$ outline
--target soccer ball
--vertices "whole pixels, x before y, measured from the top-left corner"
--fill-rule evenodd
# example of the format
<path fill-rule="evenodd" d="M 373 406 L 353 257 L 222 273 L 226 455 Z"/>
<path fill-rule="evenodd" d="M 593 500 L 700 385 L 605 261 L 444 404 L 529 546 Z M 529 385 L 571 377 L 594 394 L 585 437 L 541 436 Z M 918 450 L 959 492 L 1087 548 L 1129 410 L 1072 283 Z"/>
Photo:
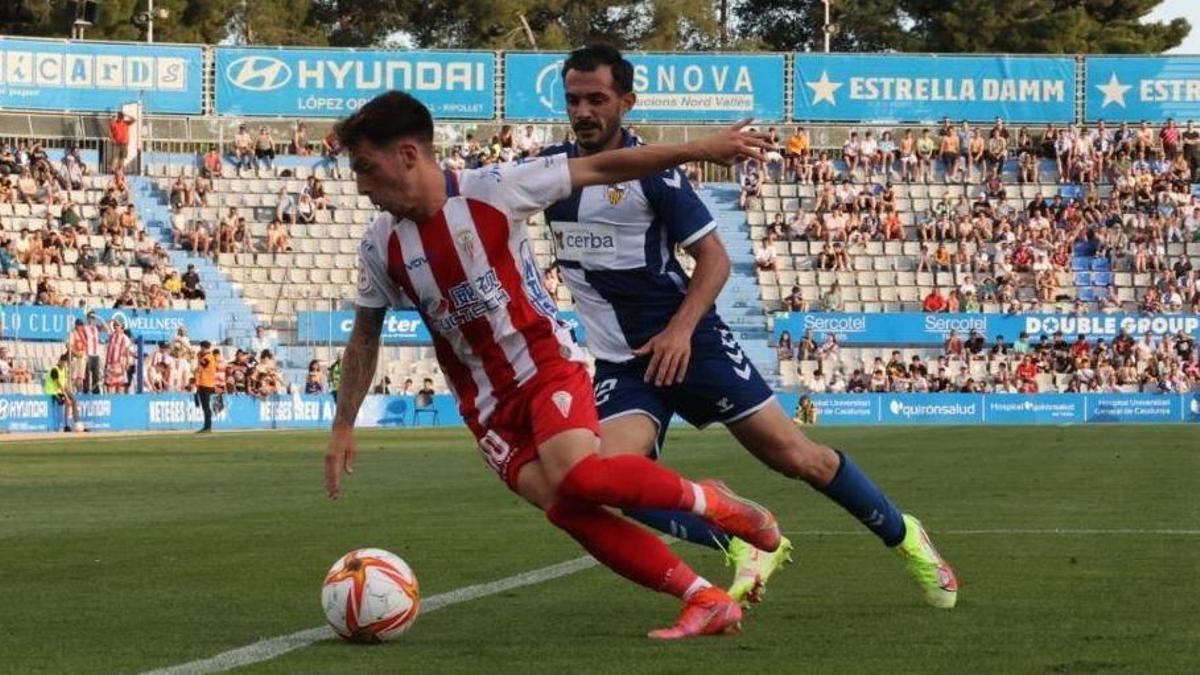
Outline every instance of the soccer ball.
<path fill-rule="evenodd" d="M 367 548 L 353 551 L 340 558 L 331 568 L 325 578 L 321 595 L 322 604 L 328 623 L 339 636 L 349 641 L 371 643 L 393 640 L 406 631 L 416 619 L 419 611 L 420 599 L 417 579 L 406 562 L 399 557 L 382 549 Z"/>

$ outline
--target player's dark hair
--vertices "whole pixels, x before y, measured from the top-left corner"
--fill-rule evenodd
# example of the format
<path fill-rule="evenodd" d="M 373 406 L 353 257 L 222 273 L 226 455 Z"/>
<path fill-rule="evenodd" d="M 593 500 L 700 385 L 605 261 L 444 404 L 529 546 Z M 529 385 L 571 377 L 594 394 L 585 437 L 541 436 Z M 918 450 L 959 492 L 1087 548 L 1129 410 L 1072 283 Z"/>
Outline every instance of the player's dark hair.
<path fill-rule="evenodd" d="M 611 70 L 614 89 L 618 95 L 624 95 L 633 91 L 633 82 L 634 72 L 633 65 L 623 57 L 619 50 L 610 45 L 602 43 L 596 43 L 575 50 L 570 53 L 564 63 L 561 73 L 564 81 L 569 70 L 573 69 L 583 72 L 592 72 L 601 66 L 608 66 Z"/>
<path fill-rule="evenodd" d="M 339 142 L 344 146 L 354 151 L 364 140 L 378 146 L 383 146 L 401 138 L 411 138 L 432 151 L 433 139 L 433 121 L 428 108 L 414 97 L 404 92 L 392 90 L 377 96 L 352 115 L 339 121 L 333 130 Z"/>

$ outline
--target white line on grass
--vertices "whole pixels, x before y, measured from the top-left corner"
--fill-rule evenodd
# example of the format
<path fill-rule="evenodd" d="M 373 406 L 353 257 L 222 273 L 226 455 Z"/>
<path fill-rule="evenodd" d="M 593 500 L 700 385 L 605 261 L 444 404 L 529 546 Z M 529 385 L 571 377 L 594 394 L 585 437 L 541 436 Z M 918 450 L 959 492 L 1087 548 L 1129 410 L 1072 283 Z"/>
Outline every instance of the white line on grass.
<path fill-rule="evenodd" d="M 142 675 L 204 675 L 270 660 L 320 641 L 334 638 L 334 633 L 326 625 L 264 640 L 207 658 L 148 672 Z M 421 613 L 425 614 L 439 609 L 518 588 L 537 584 L 575 573 L 597 565 L 595 559 L 589 556 L 579 558 L 482 584 L 465 587 L 426 598 L 422 603 Z M 1108 535 L 1174 536 L 1200 536 L 1200 529 L 1138 529 L 1134 528 L 1090 529 L 1057 528 L 1045 529 L 1000 529 L 987 529 L 936 530 L 932 534 L 952 536 L 999 535 L 1026 536 L 1085 536 Z M 864 536 L 871 533 L 865 530 L 801 530 L 785 532 L 788 536 Z"/>
<path fill-rule="evenodd" d="M 143 675 L 199 675 L 223 671 L 272 659 L 319 641 L 333 638 L 334 634 L 328 626 L 322 626 L 264 640 L 207 658 L 148 672 Z M 590 555 L 482 584 L 469 586 L 423 599 L 420 613 L 425 614 L 453 605 L 566 576 L 595 566 L 597 562 Z"/>

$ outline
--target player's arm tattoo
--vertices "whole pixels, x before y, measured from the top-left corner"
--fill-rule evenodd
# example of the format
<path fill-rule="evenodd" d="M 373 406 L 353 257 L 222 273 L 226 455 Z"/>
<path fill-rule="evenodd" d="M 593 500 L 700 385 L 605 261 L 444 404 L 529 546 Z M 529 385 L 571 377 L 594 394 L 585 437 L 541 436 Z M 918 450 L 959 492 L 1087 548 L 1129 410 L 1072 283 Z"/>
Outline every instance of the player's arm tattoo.
<path fill-rule="evenodd" d="M 377 364 L 382 327 L 387 308 L 373 308 L 359 307 L 356 311 L 353 327 L 343 354 L 342 363 L 342 376 L 338 392 L 338 399 L 334 426 L 353 426 L 363 400 L 369 389 Z"/>

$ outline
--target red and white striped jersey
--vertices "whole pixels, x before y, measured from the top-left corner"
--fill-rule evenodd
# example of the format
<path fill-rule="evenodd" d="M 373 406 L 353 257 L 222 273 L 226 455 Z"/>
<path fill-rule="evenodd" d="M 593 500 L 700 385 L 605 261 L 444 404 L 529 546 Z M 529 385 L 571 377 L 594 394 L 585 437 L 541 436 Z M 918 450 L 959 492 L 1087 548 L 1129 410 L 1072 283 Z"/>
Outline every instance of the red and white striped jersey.
<path fill-rule="evenodd" d="M 464 419 L 473 426 L 486 421 L 498 403 L 539 372 L 548 372 L 569 361 L 584 361 L 584 355 L 571 336 L 568 327 L 556 319 L 556 303 L 545 290 L 528 235 L 526 220 L 552 203 L 569 197 L 572 191 L 566 155 L 557 155 L 513 164 L 495 165 L 447 176 L 449 198 L 438 215 L 420 224 L 385 213 L 378 216 L 359 247 L 359 307 L 416 307 L 431 332 L 438 361 L 457 398 Z"/>

